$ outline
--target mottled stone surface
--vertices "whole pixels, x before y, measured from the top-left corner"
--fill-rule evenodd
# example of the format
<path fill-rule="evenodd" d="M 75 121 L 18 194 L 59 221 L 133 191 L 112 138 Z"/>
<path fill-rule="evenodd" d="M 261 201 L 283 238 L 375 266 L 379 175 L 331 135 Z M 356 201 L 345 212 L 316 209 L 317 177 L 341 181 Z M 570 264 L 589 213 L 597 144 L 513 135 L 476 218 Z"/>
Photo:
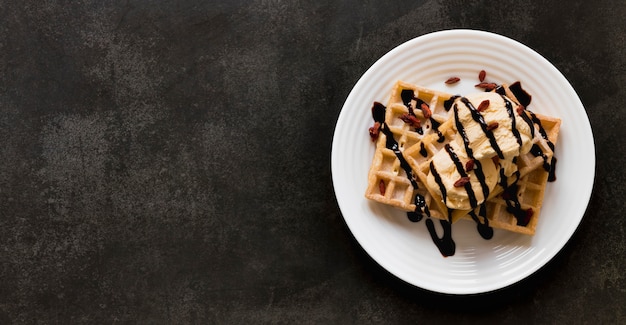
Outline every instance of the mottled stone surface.
<path fill-rule="evenodd" d="M 607 1 L 533 1 L 523 6 L 517 1 L 403 1 L 391 5 L 381 1 L 90 1 L 0 1 L 0 324 L 219 323 L 415 323 L 484 321 L 490 323 L 622 323 L 626 321 L 625 173 L 622 167 L 625 154 L 626 5 Z M 363 72 L 383 54 L 404 41 L 432 31 L 452 28 L 469 28 L 493 31 L 523 42 L 549 59 L 570 80 L 586 107 L 594 132 L 598 159 L 595 188 L 586 217 L 564 250 L 542 270 L 511 288 L 479 297 L 450 297 L 425 292 L 402 283 L 371 260 L 352 237 L 341 216 L 333 192 L 330 170 L 330 149 L 335 120 L 348 93 Z"/>

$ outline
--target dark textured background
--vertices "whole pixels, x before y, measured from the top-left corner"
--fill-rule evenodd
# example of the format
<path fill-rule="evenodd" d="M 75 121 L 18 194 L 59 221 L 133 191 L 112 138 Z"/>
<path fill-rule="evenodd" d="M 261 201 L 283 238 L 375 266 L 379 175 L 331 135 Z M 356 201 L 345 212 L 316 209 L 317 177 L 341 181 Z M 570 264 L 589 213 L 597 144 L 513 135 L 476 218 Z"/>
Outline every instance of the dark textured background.
<path fill-rule="evenodd" d="M 517 1 L 404 1 L 391 4 L 380 1 L 295 1 L 273 0 L 241 1 L 27 1 L 0 1 L 0 323 L 86 324 L 115 323 L 415 323 L 484 321 L 498 323 L 622 323 L 626 321 L 625 174 L 622 166 L 625 153 L 626 4 L 612 1 L 535 1 L 522 5 Z M 344 223 L 334 197 L 330 171 L 330 150 L 335 121 L 345 98 L 362 73 L 383 54 L 403 42 L 434 30 L 468 28 L 492 31 L 523 42 L 545 56 L 570 80 L 586 107 L 595 136 L 597 163 L 595 188 L 587 214 L 571 241 L 545 268 L 519 284 L 492 294 L 472 297 L 447 297 L 410 287 L 388 274 L 364 253 Z"/>

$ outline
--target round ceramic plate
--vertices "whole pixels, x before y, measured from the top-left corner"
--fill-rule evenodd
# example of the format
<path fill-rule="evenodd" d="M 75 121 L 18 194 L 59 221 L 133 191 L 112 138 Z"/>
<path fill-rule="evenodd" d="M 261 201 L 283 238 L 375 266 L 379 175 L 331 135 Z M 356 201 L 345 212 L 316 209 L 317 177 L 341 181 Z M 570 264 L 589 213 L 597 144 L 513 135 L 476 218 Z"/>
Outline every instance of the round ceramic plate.
<path fill-rule="evenodd" d="M 528 47 L 508 38 L 492 33 L 468 30 L 450 30 L 428 34 L 406 42 L 384 55 L 361 77 L 349 95 L 338 118 L 333 140 L 331 161 L 333 182 L 338 204 L 349 228 L 358 242 L 373 259 L 392 274 L 413 285 L 431 291 L 450 294 L 472 294 L 493 291 L 515 283 L 532 274 L 556 255 L 571 237 L 582 219 L 591 195 L 595 170 L 595 148 L 590 124 L 583 105 L 572 87 L 560 72 L 544 58 Z M 368 128 L 373 124 L 370 109 L 374 101 L 387 102 L 393 83 L 401 80 L 454 94 L 466 94 L 477 91 L 478 73 L 484 69 L 487 73 L 487 81 L 498 83 L 512 83 L 518 80 L 534 98 L 529 108 L 536 113 L 562 118 L 562 124 L 555 152 L 558 159 L 555 182 L 548 183 L 535 236 L 515 234 L 496 229 L 491 240 L 483 240 L 477 232 L 475 222 L 461 220 L 453 225 L 452 235 L 457 247 L 454 256 L 444 258 L 432 241 L 423 221 L 414 223 L 407 219 L 406 213 L 366 199 L 367 174 L 375 148 L 368 134 Z M 453 76 L 460 77 L 462 82 L 449 86 L 443 82 Z"/>

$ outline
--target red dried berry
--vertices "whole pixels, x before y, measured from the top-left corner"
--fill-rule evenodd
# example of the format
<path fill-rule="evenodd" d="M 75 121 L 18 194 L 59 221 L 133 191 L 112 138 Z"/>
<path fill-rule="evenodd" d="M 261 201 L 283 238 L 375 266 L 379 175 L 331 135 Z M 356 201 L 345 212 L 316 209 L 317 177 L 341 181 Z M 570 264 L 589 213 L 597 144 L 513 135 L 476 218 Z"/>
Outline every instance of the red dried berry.
<path fill-rule="evenodd" d="M 486 72 L 485 70 L 481 70 L 479 73 L 478 77 L 480 82 L 483 82 L 486 76 Z"/>
<path fill-rule="evenodd" d="M 432 111 L 431 111 L 429 106 L 425 103 L 422 103 L 420 107 L 423 113 L 425 119 L 429 119 L 432 115 Z"/>
<path fill-rule="evenodd" d="M 486 89 L 484 90 L 486 91 L 491 91 L 497 88 L 497 84 L 493 83 L 482 82 L 480 83 L 475 85 L 475 87 L 480 88 Z"/>
<path fill-rule="evenodd" d="M 497 128 L 498 128 L 499 125 L 498 122 L 492 122 L 487 125 L 487 130 L 491 131 Z"/>
<path fill-rule="evenodd" d="M 379 190 L 382 196 L 383 195 L 384 197 L 386 189 L 386 185 L 384 181 L 385 180 L 380 180 L 379 183 Z"/>
<path fill-rule="evenodd" d="M 418 118 L 413 115 L 411 115 L 407 113 L 404 114 L 399 117 L 399 118 L 406 123 L 415 128 L 419 128 L 422 126 Z"/>
<path fill-rule="evenodd" d="M 454 84 L 460 81 L 460 78 L 458 77 L 451 77 L 444 82 L 447 84 Z"/>
<path fill-rule="evenodd" d="M 457 180 L 454 184 L 454 187 L 462 187 L 466 184 L 470 182 L 470 178 L 466 176 L 467 177 L 462 177 Z"/>
<path fill-rule="evenodd" d="M 381 124 L 379 122 L 375 122 L 373 126 L 369 128 L 369 134 L 372 140 L 373 141 L 377 140 L 377 137 L 378 139 Z"/>
<path fill-rule="evenodd" d="M 483 100 L 479 105 L 477 108 L 477 111 L 481 112 L 485 110 L 489 107 L 490 103 L 490 101 L 488 100 Z"/>
<path fill-rule="evenodd" d="M 468 172 L 474 169 L 475 165 L 475 163 L 474 159 L 471 159 L 466 162 L 465 167 L 466 172 Z"/>

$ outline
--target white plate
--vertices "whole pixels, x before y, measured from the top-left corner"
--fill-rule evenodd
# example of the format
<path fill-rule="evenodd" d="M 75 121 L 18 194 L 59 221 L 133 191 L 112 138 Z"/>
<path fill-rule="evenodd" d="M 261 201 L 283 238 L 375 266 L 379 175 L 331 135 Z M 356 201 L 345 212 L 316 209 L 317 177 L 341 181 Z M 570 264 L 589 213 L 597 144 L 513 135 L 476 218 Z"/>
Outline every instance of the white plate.
<path fill-rule="evenodd" d="M 368 69 L 350 93 L 339 115 L 333 140 L 331 163 L 334 188 L 340 209 L 347 224 L 356 239 L 368 254 L 384 268 L 399 278 L 415 286 L 436 292 L 452 294 L 472 294 L 493 291 L 515 283 L 532 274 L 556 255 L 571 237 L 584 215 L 591 193 L 595 171 L 595 148 L 590 124 L 582 103 L 570 84 L 558 70 L 539 54 L 527 47 L 506 37 L 486 32 L 467 30 L 450 30 L 428 34 L 406 42 L 386 54 Z M 496 230 L 491 240 L 485 240 L 480 237 L 473 222 L 463 220 L 453 225 L 452 234 L 457 247 L 455 256 L 444 258 L 432 241 L 423 220 L 417 223 L 410 222 L 405 213 L 365 199 L 368 169 L 374 153 L 374 146 L 368 135 L 368 129 L 373 123 L 370 110 L 373 101 L 387 102 L 392 85 L 397 79 L 457 94 L 466 94 L 476 91 L 477 75 L 482 68 L 487 71 L 487 81 L 499 83 L 512 83 L 519 80 L 533 98 L 529 108 L 535 112 L 561 118 L 562 124 L 556 148 L 557 166 L 557 181 L 548 184 L 543 205 L 535 236 L 527 236 Z M 461 82 L 452 86 L 445 85 L 443 81 L 453 76 L 461 77 Z"/>

